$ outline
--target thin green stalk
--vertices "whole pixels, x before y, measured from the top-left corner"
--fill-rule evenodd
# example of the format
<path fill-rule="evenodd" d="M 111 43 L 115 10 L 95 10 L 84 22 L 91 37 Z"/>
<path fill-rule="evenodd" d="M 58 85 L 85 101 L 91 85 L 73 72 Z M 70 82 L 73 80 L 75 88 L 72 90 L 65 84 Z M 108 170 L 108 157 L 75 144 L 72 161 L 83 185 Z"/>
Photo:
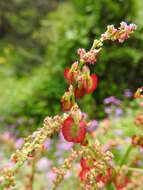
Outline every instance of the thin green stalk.
<path fill-rule="evenodd" d="M 120 167 L 125 164 L 126 160 L 127 160 L 130 153 L 133 147 L 133 146 L 134 145 L 130 144 L 125 153 L 122 159 L 121 158 Z"/>
<path fill-rule="evenodd" d="M 75 88 L 73 84 L 72 95 L 72 104 L 74 107 L 75 103 L 75 94 L 74 91 L 75 93 Z"/>
<path fill-rule="evenodd" d="M 81 70 L 82 66 L 84 63 L 83 61 L 80 61 L 79 66 L 79 70 Z"/>
<path fill-rule="evenodd" d="M 127 170 L 130 171 L 143 173 L 143 168 L 134 168 L 128 167 Z"/>

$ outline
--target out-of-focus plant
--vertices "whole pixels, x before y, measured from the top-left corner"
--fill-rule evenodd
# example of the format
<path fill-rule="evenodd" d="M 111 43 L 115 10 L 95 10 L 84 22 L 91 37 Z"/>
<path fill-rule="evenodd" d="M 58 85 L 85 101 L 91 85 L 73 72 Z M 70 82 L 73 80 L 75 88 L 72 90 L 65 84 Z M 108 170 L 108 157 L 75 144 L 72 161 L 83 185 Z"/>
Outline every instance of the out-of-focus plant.
<path fill-rule="evenodd" d="M 68 170 L 72 167 L 72 163 L 78 158 L 80 158 L 80 164 L 82 169 L 79 174 L 80 181 L 79 185 L 79 189 L 84 190 L 100 189 L 104 188 L 110 189 L 113 184 L 116 189 L 121 189 L 127 186 L 129 182 L 128 171 L 139 171 L 139 169 L 126 166 L 124 166 L 133 147 L 132 144 L 128 147 L 118 166 L 113 161 L 113 155 L 105 145 L 100 143 L 97 137 L 95 141 L 87 131 L 88 127 L 92 124 L 87 122 L 85 116 L 80 109 L 76 101 L 84 96 L 85 93 L 90 94 L 96 90 L 98 82 L 97 74 L 91 73 L 90 66 L 95 66 L 98 56 L 102 49 L 103 42 L 109 40 L 123 42 L 130 37 L 130 36 L 136 29 L 136 25 L 134 24 L 127 25 L 125 22 L 121 22 L 120 26 L 117 30 L 113 25 L 109 25 L 105 33 L 101 35 L 99 40 L 95 39 L 93 44 L 90 50 L 80 49 L 78 50 L 79 60 L 73 63 L 71 67 L 66 69 L 64 74 L 67 79 L 69 84 L 69 88 L 67 92 L 65 92 L 61 99 L 61 103 L 64 111 L 67 111 L 61 116 L 57 115 L 53 117 L 46 117 L 44 121 L 44 126 L 26 138 L 25 137 L 24 143 L 20 149 L 17 149 L 11 158 L 12 166 L 5 167 L 1 170 L 0 185 L 1 189 L 15 187 L 15 174 L 24 163 L 27 160 L 32 159 L 29 165 L 31 166 L 31 174 L 29 177 L 29 181 L 26 188 L 32 190 L 35 173 L 35 163 L 39 156 L 45 149 L 45 141 L 55 133 L 59 133 L 61 130 L 65 140 L 69 143 L 73 143 L 75 146 L 71 152 L 70 156 L 64 160 L 63 165 L 59 168 L 54 167 L 53 170 L 56 176 L 53 185 L 53 190 L 55 190 L 63 180 Z M 107 127 L 103 125 L 97 136 L 102 133 L 106 133 Z M 136 92 L 136 97 L 142 97 L 142 89 Z M 137 138 L 137 142 L 133 144 L 142 146 L 140 138 Z M 134 137 L 132 142 L 136 141 L 136 136 L 134 140 Z M 115 145 L 112 141 L 111 145 Z"/>
<path fill-rule="evenodd" d="M 136 7 L 139 0 L 135 1 L 131 0 L 113 2 L 113 0 L 103 1 L 103 3 L 99 0 L 88 0 L 80 1 L 76 0 L 66 1 L 59 3 L 57 9 L 50 13 L 47 11 L 48 7 L 48 1 L 40 1 L 40 12 L 38 8 L 38 0 L 34 4 L 30 3 L 26 4 L 26 7 L 22 7 L 24 0 L 20 3 L 16 1 L 20 6 L 21 11 L 18 9 L 19 17 L 11 23 L 16 23 L 14 32 L 9 31 L 5 37 L 1 35 L 0 46 L 0 55 L 2 58 L 0 81 L 1 85 L 0 96 L 0 111 L 1 129 L 5 128 L 10 130 L 19 131 L 21 136 L 29 131 L 33 131 L 36 127 L 42 125 L 42 122 L 47 113 L 50 115 L 56 115 L 61 110 L 58 101 L 65 89 L 65 84 L 63 81 L 62 74 L 66 66 L 74 60 L 76 55 L 74 50 L 80 47 L 90 47 L 91 39 L 104 31 L 105 26 L 109 23 L 119 24 L 121 20 L 139 22 L 138 13 L 142 10 L 141 6 Z M 141 26 L 134 36 L 132 40 L 127 41 L 125 45 L 116 43 L 110 47 L 110 42 L 106 42 L 106 46 L 102 52 L 102 56 L 97 59 L 100 63 L 97 68 L 98 74 L 102 79 L 96 93 L 83 97 L 82 104 L 79 104 L 85 112 L 88 112 L 90 118 L 103 118 L 105 115 L 103 101 L 108 96 L 115 96 L 121 100 L 124 89 L 130 86 L 132 92 L 139 85 L 142 77 L 142 69 L 140 69 L 142 64 L 142 28 Z M 12 22 L 14 13 L 17 15 L 13 4 L 13 9 L 9 14 L 13 16 L 8 17 Z M 26 39 L 23 35 L 26 29 L 31 32 L 26 33 Z M 107 84 L 112 84 L 110 90 Z M 70 14 L 71 18 L 64 16 Z M 140 27 L 142 19 L 140 14 Z M 15 80 L 15 73 L 18 73 Z M 32 13 L 28 10 L 32 8 Z M 5 4 L 9 7 L 10 3 Z M 57 86 L 56 90 L 53 85 Z M 25 129 L 26 125 L 30 126 Z M 8 9 L 5 13 L 8 14 Z M 44 6 L 44 12 L 42 10 Z M 120 15 L 118 13 L 120 9 Z M 35 19 L 37 24 L 35 25 Z M 25 13 L 23 12 L 28 9 Z"/>

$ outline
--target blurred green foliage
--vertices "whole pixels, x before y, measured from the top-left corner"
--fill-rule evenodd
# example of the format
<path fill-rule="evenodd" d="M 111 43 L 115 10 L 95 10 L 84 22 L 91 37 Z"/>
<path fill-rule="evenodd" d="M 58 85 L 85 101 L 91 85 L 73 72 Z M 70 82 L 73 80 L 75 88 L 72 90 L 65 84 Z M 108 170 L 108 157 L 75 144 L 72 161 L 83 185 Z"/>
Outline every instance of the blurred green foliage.
<path fill-rule="evenodd" d="M 77 60 L 77 49 L 81 47 L 88 49 L 95 38 L 98 38 L 105 31 L 108 24 L 114 24 L 117 28 L 122 20 L 129 22 L 134 22 L 138 25 L 138 29 L 131 39 L 128 40 L 123 44 L 107 42 L 106 43 L 96 65 L 95 69 L 91 69 L 99 75 L 99 83 L 98 88 L 92 96 L 85 96 L 81 105 L 83 111 L 88 112 L 89 116 L 93 118 L 97 117 L 100 118 L 104 116 L 103 107 L 103 101 L 106 96 L 114 95 L 120 98 L 125 88 L 130 88 L 134 90 L 142 84 L 143 73 L 142 64 L 143 56 L 142 52 L 143 44 L 142 31 L 143 33 L 142 10 L 142 0 L 125 0 L 127 1 L 119 0 L 82 0 L 54 1 L 46 0 L 42 1 L 38 0 L 34 1 L 18 0 L 12 0 L 10 1 L 0 1 L 0 124 L 1 128 L 8 127 L 8 129 L 16 128 L 22 133 L 25 128 L 29 131 L 40 126 L 43 119 L 46 115 L 55 115 L 61 111 L 61 106 L 59 102 L 60 98 L 66 89 L 67 85 L 63 75 L 65 67 L 69 67 L 73 61 Z"/>

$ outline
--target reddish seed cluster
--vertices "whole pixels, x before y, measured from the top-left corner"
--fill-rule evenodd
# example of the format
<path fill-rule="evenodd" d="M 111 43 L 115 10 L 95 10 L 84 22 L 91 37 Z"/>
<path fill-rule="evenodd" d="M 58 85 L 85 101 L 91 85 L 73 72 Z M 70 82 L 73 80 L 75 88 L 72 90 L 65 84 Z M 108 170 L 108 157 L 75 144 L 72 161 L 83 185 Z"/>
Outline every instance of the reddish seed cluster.
<path fill-rule="evenodd" d="M 132 143 L 134 146 L 138 146 L 137 145 L 143 148 L 143 135 L 138 135 L 140 136 L 134 135 L 132 137 Z"/>
<path fill-rule="evenodd" d="M 114 25 L 110 25 L 107 27 L 107 31 L 103 34 L 101 35 L 101 39 L 104 40 L 112 39 L 110 40 L 114 41 L 117 40 L 121 43 L 122 43 L 127 39 L 128 39 L 133 32 L 135 29 L 136 31 L 136 25 L 134 24 L 127 25 L 127 23 L 123 22 L 122 23 L 121 21 L 120 26 L 118 29 L 114 28 Z"/>
<path fill-rule="evenodd" d="M 78 82 L 80 87 L 75 88 L 75 96 L 78 98 L 80 98 L 84 96 L 86 90 L 87 94 L 93 93 L 92 92 L 97 88 L 97 84 L 98 80 L 97 75 L 93 74 L 92 73 L 89 77 L 88 75 L 88 78 L 83 76 L 83 78 L 79 81 Z M 74 78 L 74 73 L 69 71 L 71 70 L 68 67 L 65 71 L 65 76 L 68 80 L 70 84 L 73 84 L 76 80 Z"/>
<path fill-rule="evenodd" d="M 91 168 L 91 166 L 88 159 L 87 161 L 83 156 L 80 161 L 80 164 L 82 169 L 79 175 L 81 181 L 83 181 L 87 183 L 87 175 Z"/>
<path fill-rule="evenodd" d="M 88 160 L 86 157 L 86 160 L 83 156 L 80 161 L 80 164 L 82 169 L 79 175 L 81 181 L 85 183 L 86 184 L 88 184 L 88 175 L 90 175 L 90 171 L 94 168 L 96 168 L 96 166 L 94 166 L 94 162 L 96 162 L 96 159 L 92 159 Z M 106 184 L 108 184 L 110 182 L 112 175 L 111 169 L 109 168 L 107 168 L 106 173 L 105 175 L 101 174 L 97 175 L 96 179 L 96 183 L 100 183 L 100 182 L 105 185 Z"/>
<path fill-rule="evenodd" d="M 72 101 L 71 100 L 67 101 L 62 99 L 61 100 L 62 107 L 64 111 L 69 111 L 72 107 Z"/>
<path fill-rule="evenodd" d="M 128 39 L 131 33 L 135 30 L 136 30 L 136 25 L 134 24 L 127 25 L 127 23 L 125 22 L 121 22 L 120 30 L 124 32 L 121 32 L 119 40 L 119 42 L 122 42 L 120 43 L 124 42 L 124 40 Z"/>
<path fill-rule="evenodd" d="M 56 176 L 53 189 L 55 190 L 62 181 L 67 172 L 71 167 L 74 160 L 80 155 L 81 157 L 80 164 L 82 169 L 79 175 L 81 181 L 80 186 L 83 190 L 91 190 L 96 189 L 101 190 L 103 186 L 109 184 L 112 180 L 117 190 L 122 189 L 126 186 L 128 182 L 128 178 L 123 174 L 122 176 L 121 168 L 117 173 L 115 164 L 113 162 L 113 154 L 109 151 L 105 151 L 103 145 L 102 147 L 97 139 L 93 144 L 93 142 L 87 134 L 87 124 L 83 115 L 76 103 L 76 98 L 80 98 L 84 96 L 85 93 L 89 94 L 95 91 L 97 87 L 98 79 L 97 75 L 90 73 L 90 69 L 88 67 L 89 63 L 93 65 L 96 61 L 101 49 L 104 40 L 109 40 L 122 42 L 126 39 L 130 37 L 134 30 L 136 30 L 136 25 L 132 24 L 128 25 L 124 22 L 121 22 L 120 26 L 117 30 L 113 25 L 109 25 L 106 32 L 102 34 L 100 40 L 94 40 L 93 45 L 89 51 L 83 49 L 78 50 L 79 57 L 80 55 L 79 61 L 73 63 L 71 67 L 66 69 L 64 74 L 67 79 L 70 86 L 67 92 L 66 91 L 61 100 L 61 103 L 64 111 L 68 111 L 68 113 L 64 113 L 61 117 L 58 115 L 52 118 L 50 117 L 45 118 L 44 122 L 44 126 L 25 139 L 25 142 L 21 149 L 17 150 L 15 154 L 13 154 L 12 159 L 15 163 L 15 167 L 2 171 L 2 176 L 0 179 L 0 188 L 4 189 L 8 187 L 14 186 L 14 173 L 23 165 L 26 160 L 36 157 L 36 153 L 40 150 L 43 152 L 44 148 L 44 144 L 47 138 L 51 137 L 54 132 L 59 132 L 62 127 L 62 133 L 66 141 L 81 144 L 80 149 L 78 145 L 77 151 L 73 151 L 70 157 L 64 160 L 62 167 L 58 169 L 53 167 L 53 170 Z M 143 135 L 138 136 L 134 135 L 132 139 L 132 143 L 136 146 L 137 145 L 143 147 Z M 135 96 L 139 97 L 143 97 L 143 88 L 140 88 Z M 102 128 L 100 132 L 102 134 L 106 130 Z M 141 121 L 141 117 L 137 120 Z M 31 188 L 31 186 L 27 186 L 27 188 Z"/>
<path fill-rule="evenodd" d="M 132 143 L 134 146 L 138 146 L 137 145 L 143 148 L 143 135 L 141 134 L 135 135 L 135 133 L 132 137 Z M 140 129 L 142 129 L 143 127 L 143 112 L 142 112 L 140 113 L 136 116 L 136 117 L 134 121 L 134 124 Z M 140 89 L 139 87 L 134 95 L 135 98 L 139 98 L 142 99 L 143 97 L 143 87 L 140 87 Z M 141 108 L 143 108 L 142 103 L 140 104 Z"/>
<path fill-rule="evenodd" d="M 98 49 L 93 49 L 92 51 L 92 49 L 88 52 L 87 53 L 85 49 L 80 49 L 79 48 L 78 53 L 80 56 L 81 61 L 91 63 L 89 64 L 94 64 L 95 63 L 99 53 L 100 53 L 101 49 L 102 48 Z"/>
<path fill-rule="evenodd" d="M 84 119 L 80 119 L 82 120 L 76 122 L 74 118 L 71 116 L 68 117 L 68 118 L 64 120 L 62 127 L 62 132 L 65 139 L 66 140 L 69 142 L 80 143 L 82 143 L 84 140 L 86 133 L 86 123 Z"/>

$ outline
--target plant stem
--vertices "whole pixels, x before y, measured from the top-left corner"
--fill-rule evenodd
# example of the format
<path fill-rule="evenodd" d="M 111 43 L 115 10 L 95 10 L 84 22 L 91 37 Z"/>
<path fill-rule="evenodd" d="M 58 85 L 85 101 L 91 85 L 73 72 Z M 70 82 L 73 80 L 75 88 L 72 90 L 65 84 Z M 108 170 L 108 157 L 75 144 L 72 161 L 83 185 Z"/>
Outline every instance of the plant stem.
<path fill-rule="evenodd" d="M 79 70 L 81 70 L 81 68 L 84 63 L 83 61 L 80 61 L 79 66 Z"/>
<path fill-rule="evenodd" d="M 34 160 L 32 162 L 31 171 L 30 182 L 30 186 L 31 190 L 33 190 L 33 185 L 35 173 L 35 157 Z"/>
<path fill-rule="evenodd" d="M 126 160 L 127 160 L 130 153 L 133 147 L 133 146 L 134 145 L 130 144 L 125 153 L 122 159 L 121 158 L 120 167 L 125 164 Z"/>
<path fill-rule="evenodd" d="M 143 173 L 143 169 L 139 168 L 134 168 L 128 167 L 127 170 L 130 171 L 138 172 Z"/>
<path fill-rule="evenodd" d="M 75 91 L 75 86 L 73 84 L 72 95 L 72 106 L 76 105 L 75 104 L 75 93 L 74 95 Z"/>

